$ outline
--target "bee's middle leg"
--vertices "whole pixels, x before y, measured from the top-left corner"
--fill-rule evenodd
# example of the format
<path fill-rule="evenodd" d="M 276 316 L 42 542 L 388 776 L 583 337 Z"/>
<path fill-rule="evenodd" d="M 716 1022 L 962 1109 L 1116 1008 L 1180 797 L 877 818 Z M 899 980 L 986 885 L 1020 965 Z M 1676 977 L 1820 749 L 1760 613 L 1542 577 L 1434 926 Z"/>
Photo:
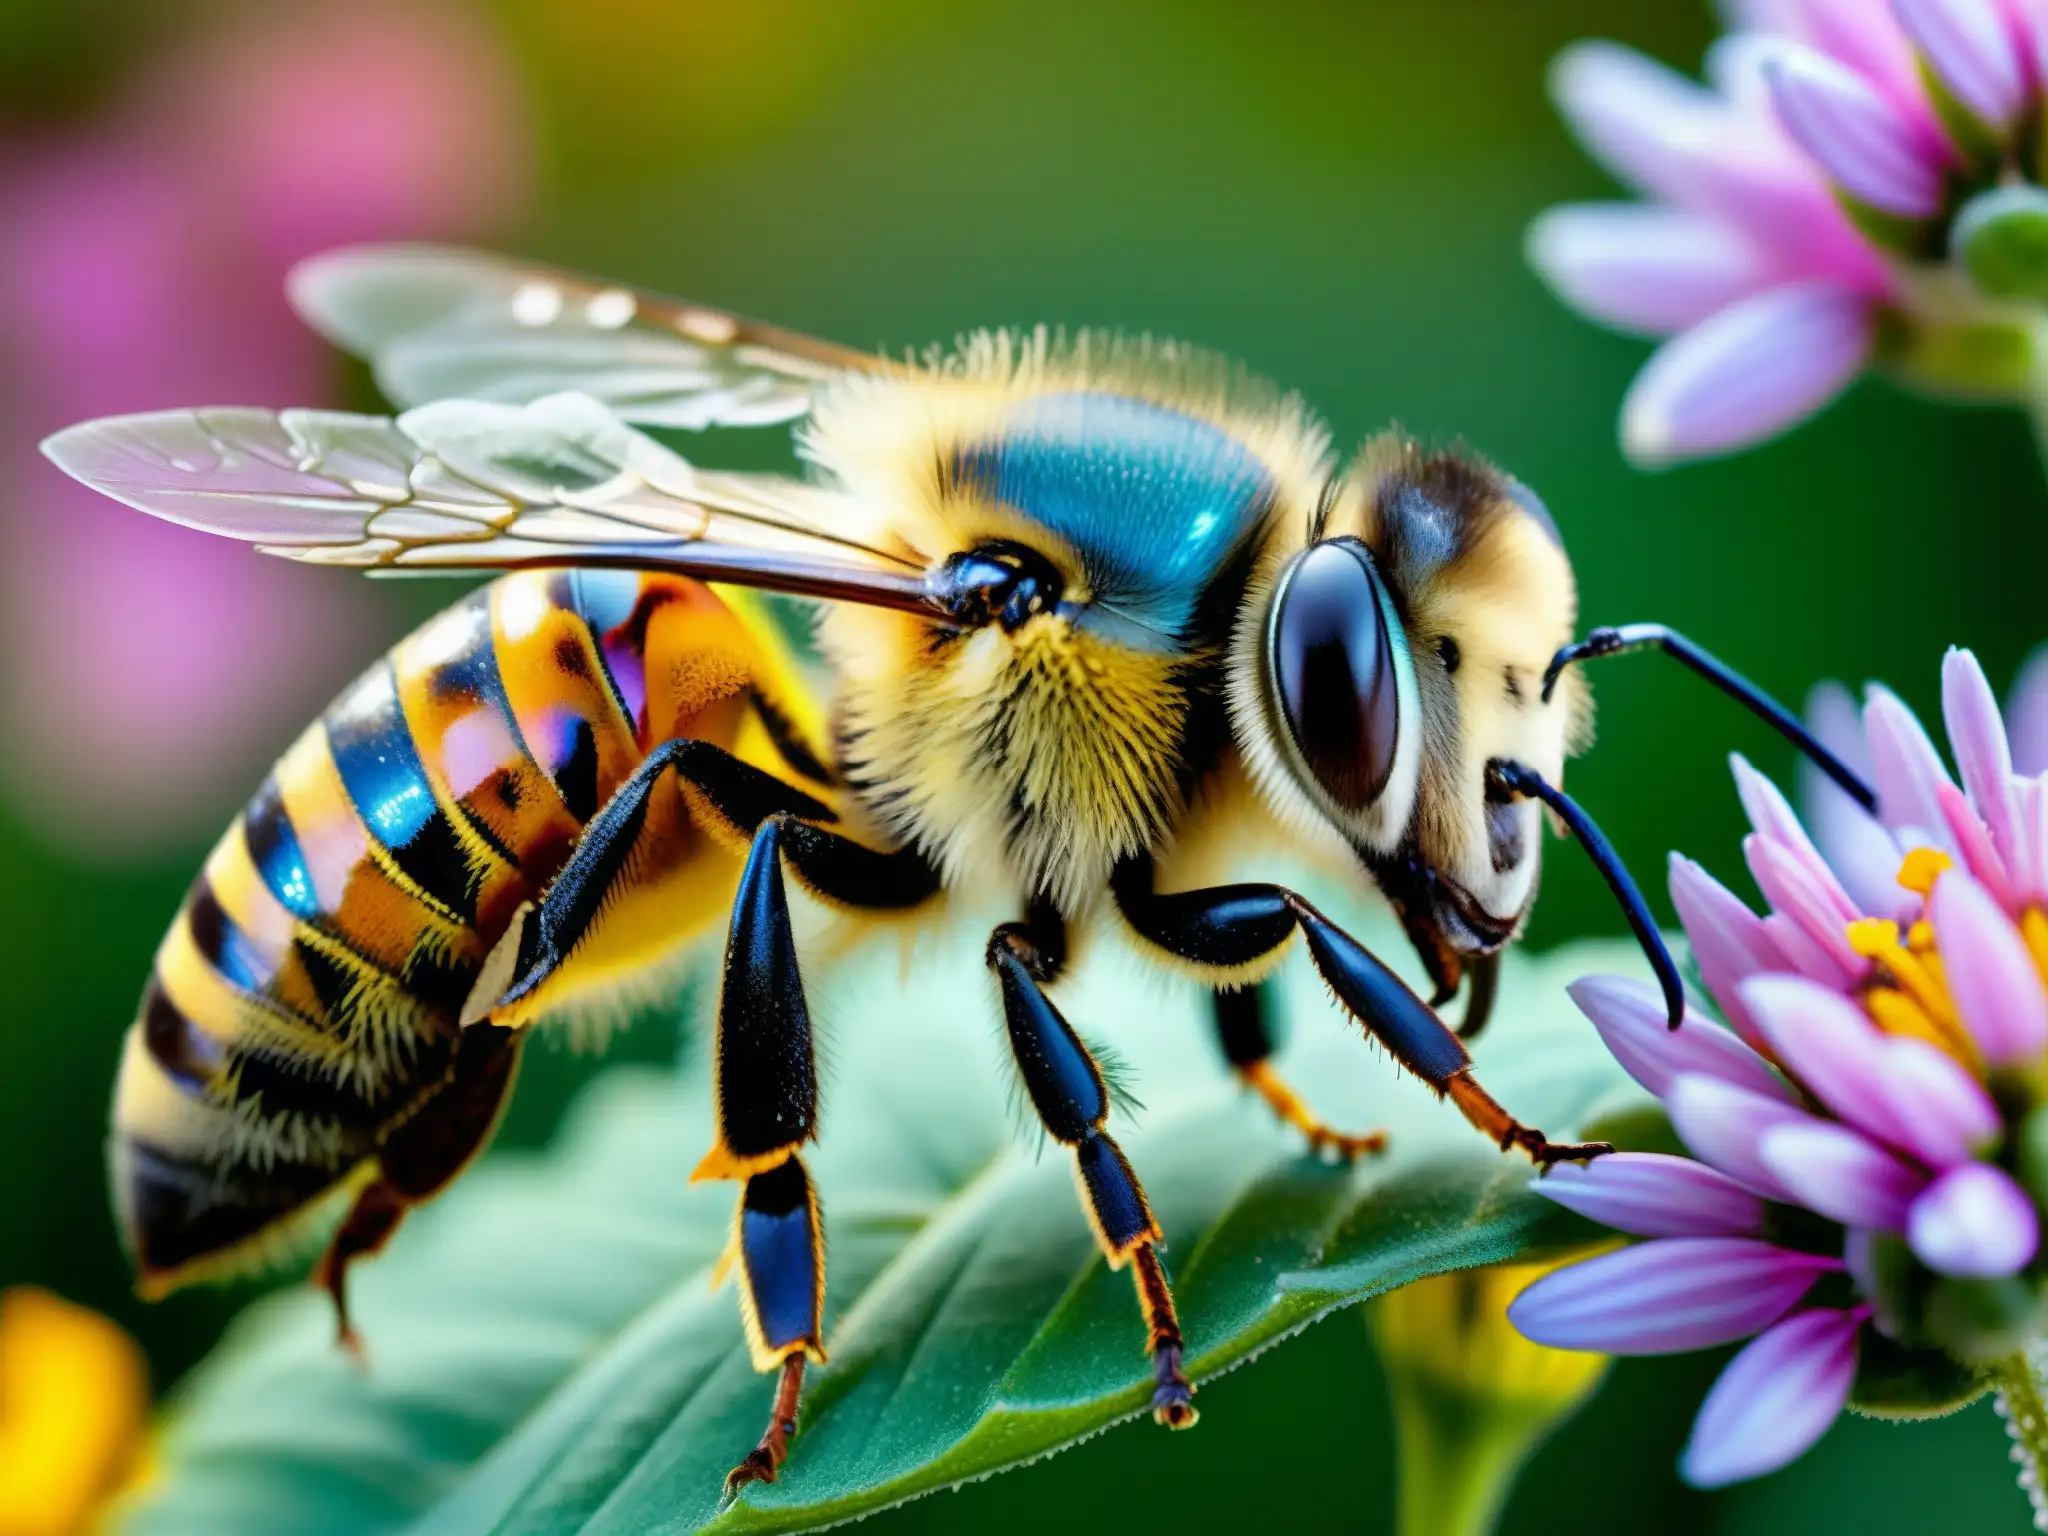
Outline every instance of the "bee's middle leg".
<path fill-rule="evenodd" d="M 1111 1101 L 1103 1075 L 1084 1044 L 1042 990 L 1062 967 L 1064 940 L 1057 918 L 1039 915 L 1026 922 L 998 926 L 990 941 L 986 959 L 998 978 L 1013 1055 L 1029 1097 L 1047 1133 L 1073 1152 L 1086 1211 L 1101 1248 L 1112 1268 L 1129 1263 L 1147 1329 L 1156 1382 L 1151 1406 L 1156 1421 L 1174 1429 L 1196 1422 L 1191 1386 L 1182 1369 L 1184 1344 L 1168 1280 L 1157 1251 L 1163 1239 L 1137 1177 L 1115 1141 L 1104 1129 Z"/>
<path fill-rule="evenodd" d="M 1387 1139 L 1383 1131 L 1352 1133 L 1338 1131 L 1321 1119 L 1270 1061 L 1274 1045 L 1268 1025 L 1268 982 L 1235 989 L 1216 990 L 1211 997 L 1219 1043 L 1232 1069 L 1247 1086 L 1256 1092 L 1278 1118 L 1302 1133 L 1313 1153 L 1330 1153 L 1345 1161 L 1383 1150 Z"/>

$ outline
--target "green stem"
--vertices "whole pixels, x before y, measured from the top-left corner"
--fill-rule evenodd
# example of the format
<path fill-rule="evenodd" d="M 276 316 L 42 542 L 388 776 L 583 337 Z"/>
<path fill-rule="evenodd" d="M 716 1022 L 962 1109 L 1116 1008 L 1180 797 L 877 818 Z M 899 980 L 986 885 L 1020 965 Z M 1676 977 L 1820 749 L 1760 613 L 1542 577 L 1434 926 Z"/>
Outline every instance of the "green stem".
<path fill-rule="evenodd" d="M 2044 1387 L 2044 1372 L 2048 1372 L 2048 1346 L 2037 1343 L 1987 1366 L 1984 1373 L 1995 1389 L 1995 1405 L 2011 1440 L 2010 1458 L 2019 1468 L 2018 1482 L 2032 1505 L 2036 1530 L 2048 1530 L 2048 1495 L 2044 1495 L 2043 1476 L 2048 1470 L 2048 1387 Z"/>
<path fill-rule="evenodd" d="M 1451 1391 L 1413 1377 L 1395 1383 L 1399 1452 L 1397 1527 L 1402 1536 L 1490 1536 L 1518 1469 L 1556 1416 L 1546 1408 L 1530 1409 Z"/>

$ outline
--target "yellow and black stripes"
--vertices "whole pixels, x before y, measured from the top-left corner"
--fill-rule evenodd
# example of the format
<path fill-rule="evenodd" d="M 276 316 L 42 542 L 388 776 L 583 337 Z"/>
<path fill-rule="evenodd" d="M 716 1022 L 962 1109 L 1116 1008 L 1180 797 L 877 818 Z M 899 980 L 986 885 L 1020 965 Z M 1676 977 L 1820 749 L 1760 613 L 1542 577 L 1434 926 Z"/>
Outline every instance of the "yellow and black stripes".
<path fill-rule="evenodd" d="M 458 1017 L 486 957 L 522 904 L 537 902 L 569 858 L 586 824 L 662 740 L 685 734 L 732 747 L 776 777 L 808 778 L 822 766 L 807 739 L 815 719 L 769 635 L 697 583 L 657 573 L 531 571 L 482 587 L 421 628 L 351 685 L 284 755 L 213 853 L 161 947 L 125 1056 L 114 1112 L 114 1168 L 128 1238 L 150 1289 L 233 1266 L 325 1191 L 391 1179 L 395 1135 L 435 1148 L 424 1162 L 451 1177 L 486 1135 L 516 1059 L 516 1039 L 486 1054 L 465 1049 Z M 665 955 L 724 910 L 733 862 L 690 833 L 679 800 L 662 819 L 662 879 L 710 886 L 613 946 L 608 965 L 622 974 Z M 421 1196 L 415 1167 L 401 1198 Z"/>

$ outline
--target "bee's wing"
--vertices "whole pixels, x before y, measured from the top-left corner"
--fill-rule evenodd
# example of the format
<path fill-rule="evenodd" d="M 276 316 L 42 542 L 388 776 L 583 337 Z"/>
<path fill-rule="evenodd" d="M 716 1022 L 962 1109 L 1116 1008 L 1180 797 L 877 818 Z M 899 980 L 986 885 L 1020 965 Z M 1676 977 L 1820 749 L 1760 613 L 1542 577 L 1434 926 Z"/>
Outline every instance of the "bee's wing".
<path fill-rule="evenodd" d="M 589 397 L 568 392 L 523 405 L 471 400 L 437 401 L 394 418 L 319 410 L 189 409 L 98 419 L 63 430 L 44 442 L 45 451 L 63 470 L 115 499 L 169 520 L 251 542 L 268 553 L 308 562 L 366 568 L 377 574 L 579 564 L 661 568 L 759 587 L 913 609 L 924 606 L 922 568 L 870 540 L 853 499 L 779 476 L 705 474 Z"/>
<path fill-rule="evenodd" d="M 775 424 L 805 415 L 815 386 L 838 373 L 881 368 L 881 359 L 689 303 L 481 252 L 426 245 L 345 247 L 301 263 L 289 276 L 290 299 L 309 324 L 344 349 L 369 360 L 382 391 L 402 408 L 450 397 L 520 404 L 572 389 L 601 400 L 627 421 L 672 429 Z"/>

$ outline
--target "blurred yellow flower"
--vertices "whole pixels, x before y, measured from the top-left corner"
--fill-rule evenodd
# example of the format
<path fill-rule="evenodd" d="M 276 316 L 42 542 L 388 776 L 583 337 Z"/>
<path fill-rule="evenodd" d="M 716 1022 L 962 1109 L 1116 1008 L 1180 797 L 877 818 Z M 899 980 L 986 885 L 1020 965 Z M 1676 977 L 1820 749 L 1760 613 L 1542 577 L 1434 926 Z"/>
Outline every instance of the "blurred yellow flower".
<path fill-rule="evenodd" d="M 1543 1347 L 1522 1336 L 1506 1319 L 1507 1305 L 1537 1278 L 1594 1250 L 1581 1248 L 1546 1261 L 1450 1272 L 1414 1283 L 1372 1300 L 1364 1309 L 1388 1379 L 1400 1440 L 1399 1529 L 1407 1536 L 1479 1536 L 1493 1527 L 1514 1475 L 1542 1438 L 1590 1396 L 1605 1372 L 1609 1357 Z"/>
<path fill-rule="evenodd" d="M 137 1345 L 110 1320 L 40 1289 L 19 1286 L 0 1295 L 0 1536 L 71 1536 L 94 1528 L 109 1500 L 142 1472 L 148 1389 L 146 1366 Z"/>

